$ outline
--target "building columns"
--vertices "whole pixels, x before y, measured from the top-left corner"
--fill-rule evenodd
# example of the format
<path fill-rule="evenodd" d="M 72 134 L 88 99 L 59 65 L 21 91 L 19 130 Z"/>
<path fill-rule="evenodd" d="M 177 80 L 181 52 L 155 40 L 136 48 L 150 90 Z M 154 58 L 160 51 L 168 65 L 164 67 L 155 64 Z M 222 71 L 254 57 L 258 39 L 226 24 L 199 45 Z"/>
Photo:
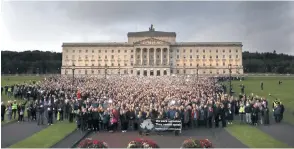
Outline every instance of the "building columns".
<path fill-rule="evenodd" d="M 149 61 L 150 62 L 149 60 L 150 58 L 149 52 L 150 54 L 150 49 L 147 49 L 147 65 L 149 65 Z"/>
<path fill-rule="evenodd" d="M 141 49 L 141 65 L 143 65 L 143 49 Z"/>
<path fill-rule="evenodd" d="M 154 66 L 156 66 L 156 53 L 157 49 L 154 49 Z"/>
<path fill-rule="evenodd" d="M 161 66 L 163 63 L 163 49 L 161 49 Z"/>
<path fill-rule="evenodd" d="M 167 49 L 168 53 L 167 51 L 167 65 L 170 66 L 170 49 Z"/>

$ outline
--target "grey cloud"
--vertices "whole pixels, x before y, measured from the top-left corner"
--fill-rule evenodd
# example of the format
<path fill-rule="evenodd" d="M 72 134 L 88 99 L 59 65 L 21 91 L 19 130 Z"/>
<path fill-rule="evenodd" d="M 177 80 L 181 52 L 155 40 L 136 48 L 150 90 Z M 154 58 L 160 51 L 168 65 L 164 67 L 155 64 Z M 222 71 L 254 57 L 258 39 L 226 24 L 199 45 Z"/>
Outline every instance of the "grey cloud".
<path fill-rule="evenodd" d="M 244 45 L 244 50 L 265 52 L 274 50 L 291 54 L 294 54 L 294 45 L 293 41 L 294 35 L 294 16 L 293 14 L 294 2 L 112 2 L 92 1 L 90 2 L 4 2 L 4 22 L 15 42 L 20 42 L 41 43 L 46 45 L 46 41 L 50 41 L 50 47 L 56 47 L 60 49 L 60 43 L 64 41 L 78 41 L 82 42 L 91 41 L 104 41 L 103 39 L 110 41 L 126 41 L 126 36 L 127 32 L 132 31 L 147 30 L 152 22 L 157 30 L 168 31 L 175 31 L 178 36 L 177 41 L 241 41 Z"/>

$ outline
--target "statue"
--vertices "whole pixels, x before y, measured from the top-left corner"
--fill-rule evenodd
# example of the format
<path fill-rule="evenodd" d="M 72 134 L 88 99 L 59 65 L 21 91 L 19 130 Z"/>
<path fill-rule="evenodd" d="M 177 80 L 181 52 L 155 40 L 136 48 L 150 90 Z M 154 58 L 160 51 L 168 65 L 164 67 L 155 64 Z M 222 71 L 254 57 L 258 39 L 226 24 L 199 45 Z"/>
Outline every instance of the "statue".
<path fill-rule="evenodd" d="M 153 28 L 153 24 L 151 24 L 151 28 L 150 26 L 149 31 L 155 31 L 155 28 Z"/>

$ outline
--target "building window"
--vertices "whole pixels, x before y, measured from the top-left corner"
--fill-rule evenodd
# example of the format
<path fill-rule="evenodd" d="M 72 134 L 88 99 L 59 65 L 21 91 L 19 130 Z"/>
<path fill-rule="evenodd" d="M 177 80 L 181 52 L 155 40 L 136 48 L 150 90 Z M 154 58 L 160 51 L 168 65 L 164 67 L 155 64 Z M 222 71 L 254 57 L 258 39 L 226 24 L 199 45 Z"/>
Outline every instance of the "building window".
<path fill-rule="evenodd" d="M 114 50 L 112 50 L 112 53 L 114 53 Z"/>
<path fill-rule="evenodd" d="M 101 66 L 100 62 L 98 65 L 99 66 Z"/>
<path fill-rule="evenodd" d="M 216 66 L 218 66 L 218 63 L 216 63 Z"/>
<path fill-rule="evenodd" d="M 88 59 L 88 56 L 86 54 L 85 59 Z"/>
<path fill-rule="evenodd" d="M 210 68 L 212 65 L 213 64 L 210 64 Z"/>
<path fill-rule="evenodd" d="M 204 69 L 203 73 L 205 74 L 206 73 Z"/>
<path fill-rule="evenodd" d="M 177 49 L 177 52 L 179 52 L 179 49 Z"/>
<path fill-rule="evenodd" d="M 225 55 L 223 55 L 223 59 L 225 59 Z"/>
<path fill-rule="evenodd" d="M 203 66 L 205 66 L 205 63 L 203 63 Z"/>
<path fill-rule="evenodd" d="M 92 74 L 94 74 L 94 70 L 92 70 Z"/>
<path fill-rule="evenodd" d="M 133 55 L 131 55 L 131 58 L 133 58 Z"/>
<path fill-rule="evenodd" d="M 120 63 L 118 63 L 118 66 L 120 66 Z"/>
<path fill-rule="evenodd" d="M 236 55 L 236 58 L 238 58 L 238 55 Z"/>
<path fill-rule="evenodd" d="M 223 66 L 225 66 L 225 62 L 223 62 Z"/>
<path fill-rule="evenodd" d="M 127 53 L 127 50 L 125 50 L 125 53 Z"/>
<path fill-rule="evenodd" d="M 133 63 L 131 63 L 131 66 L 133 66 Z"/>
<path fill-rule="evenodd" d="M 75 53 L 75 50 L 73 50 L 73 53 Z"/>
<path fill-rule="evenodd" d="M 91 65 L 94 66 L 94 64 Z"/>
<path fill-rule="evenodd" d="M 88 64 L 85 64 L 85 66 L 88 66 Z"/>
<path fill-rule="evenodd" d="M 131 74 L 133 74 L 133 70 L 131 70 Z"/>
<path fill-rule="evenodd" d="M 179 64 L 176 65 L 179 66 Z"/>
<path fill-rule="evenodd" d="M 203 55 L 203 59 L 205 59 L 205 55 Z"/>
<path fill-rule="evenodd" d="M 216 59 L 218 59 L 218 55 L 216 55 Z"/>
<path fill-rule="evenodd" d="M 192 49 L 190 49 L 190 53 L 192 53 Z"/>
<path fill-rule="evenodd" d="M 196 51 L 198 54 L 198 49 Z"/>
<path fill-rule="evenodd" d="M 230 48 L 229 53 L 231 53 L 231 49 Z"/>
<path fill-rule="evenodd" d="M 192 63 L 190 63 L 190 66 L 192 66 Z"/>
<path fill-rule="evenodd" d="M 111 58 L 114 59 L 114 55 L 112 55 Z"/>
<path fill-rule="evenodd" d="M 100 70 L 98 70 L 98 74 L 100 74 Z"/>
<path fill-rule="evenodd" d="M 192 55 L 190 55 L 190 59 L 192 59 Z"/>
<path fill-rule="evenodd" d="M 101 50 L 97 51 L 100 53 L 101 53 Z"/>
<path fill-rule="evenodd" d="M 218 49 L 217 48 L 216 53 L 218 53 Z"/>
<path fill-rule="evenodd" d="M 86 50 L 86 53 L 88 53 L 88 50 Z"/>
<path fill-rule="evenodd" d="M 199 67 L 199 64 L 197 64 L 197 67 Z"/>
<path fill-rule="evenodd" d="M 164 55 L 164 58 L 166 58 L 166 55 Z"/>
<path fill-rule="evenodd" d="M 111 66 L 114 66 L 114 63 L 112 63 Z"/>
<path fill-rule="evenodd" d="M 179 55 L 177 55 L 177 59 L 179 59 Z"/>
<path fill-rule="evenodd" d="M 72 55 L 72 59 L 75 59 L 75 55 Z"/>
<path fill-rule="evenodd" d="M 197 55 L 197 59 L 199 59 L 199 55 Z"/>
<path fill-rule="evenodd" d="M 94 50 L 92 50 L 92 53 L 94 53 Z"/>
<path fill-rule="evenodd" d="M 212 74 L 212 71 L 210 71 L 210 74 Z"/>
<path fill-rule="evenodd" d="M 126 62 L 124 65 L 125 66 L 127 66 Z"/>
<path fill-rule="evenodd" d="M 184 54 L 183 58 L 186 59 L 186 56 Z"/>
<path fill-rule="evenodd" d="M 118 53 L 120 53 L 120 50 L 118 50 Z"/>
<path fill-rule="evenodd" d="M 131 53 L 133 53 L 133 50 L 131 50 Z"/>
<path fill-rule="evenodd" d="M 107 55 L 105 55 L 105 59 L 107 59 Z"/>
<path fill-rule="evenodd" d="M 211 53 L 211 50 L 208 51 Z"/>
<path fill-rule="evenodd" d="M 185 53 L 185 49 L 184 48 L 183 53 Z"/>
<path fill-rule="evenodd" d="M 227 71 L 223 70 L 223 74 L 227 73 L 225 72 Z"/>
<path fill-rule="evenodd" d="M 179 74 L 179 70 L 177 70 L 177 74 Z"/>
<path fill-rule="evenodd" d="M 79 50 L 79 53 L 81 53 L 81 50 Z"/>
<path fill-rule="evenodd" d="M 230 60 L 231 59 L 231 55 L 229 55 Z"/>
<path fill-rule="evenodd" d="M 107 50 L 105 50 L 105 53 L 107 53 Z"/>
<path fill-rule="evenodd" d="M 68 56 L 66 54 L 66 59 L 68 59 Z"/>
<path fill-rule="evenodd" d="M 81 70 L 78 71 L 80 75 L 81 71 Z"/>
<path fill-rule="evenodd" d="M 212 56 L 210 56 L 210 59 L 212 59 Z"/>
<path fill-rule="evenodd" d="M 203 53 L 205 53 L 205 49 L 203 49 Z"/>
<path fill-rule="evenodd" d="M 186 74 L 186 70 L 183 70 L 183 73 Z"/>
<path fill-rule="evenodd" d="M 236 53 L 238 53 L 238 50 L 236 50 Z"/>
<path fill-rule="evenodd" d="M 184 65 L 185 66 L 186 66 L 185 62 Z"/>
<path fill-rule="evenodd" d="M 223 48 L 223 53 L 225 53 L 225 50 Z"/>

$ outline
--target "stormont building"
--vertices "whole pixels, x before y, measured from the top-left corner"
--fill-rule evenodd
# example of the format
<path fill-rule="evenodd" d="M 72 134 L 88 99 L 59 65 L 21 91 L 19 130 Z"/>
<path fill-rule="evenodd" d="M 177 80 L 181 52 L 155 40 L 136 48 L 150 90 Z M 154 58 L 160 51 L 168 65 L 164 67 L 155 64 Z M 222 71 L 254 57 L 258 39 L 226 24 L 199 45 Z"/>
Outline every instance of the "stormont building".
<path fill-rule="evenodd" d="M 170 32 L 156 31 L 151 24 L 149 31 L 135 32 L 130 32 L 127 34 L 128 38 L 128 42 L 78 43 L 63 43 L 62 48 L 62 65 L 61 74 L 73 75 L 71 74 L 80 75 L 127 75 L 150 76 L 175 75 L 195 75 L 216 76 L 229 75 L 230 71 L 232 75 L 243 74 L 242 57 L 242 42 L 176 42 L 176 32 Z"/>

